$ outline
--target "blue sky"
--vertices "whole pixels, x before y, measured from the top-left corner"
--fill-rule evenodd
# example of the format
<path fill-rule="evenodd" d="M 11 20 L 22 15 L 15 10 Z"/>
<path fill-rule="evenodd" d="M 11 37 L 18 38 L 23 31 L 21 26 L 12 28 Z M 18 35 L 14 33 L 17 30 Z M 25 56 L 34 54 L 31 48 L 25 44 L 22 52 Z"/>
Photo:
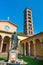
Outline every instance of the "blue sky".
<path fill-rule="evenodd" d="M 23 32 L 24 18 L 24 9 L 26 8 L 30 8 L 32 10 L 33 24 L 34 30 L 34 34 L 36 34 L 42 32 L 43 32 L 43 0 L 0 0 L 0 20 L 7 20 L 7 19 L 9 15 L 10 19 L 11 22 L 17 24 L 15 25 L 19 25 L 18 26 L 17 32 Z"/>

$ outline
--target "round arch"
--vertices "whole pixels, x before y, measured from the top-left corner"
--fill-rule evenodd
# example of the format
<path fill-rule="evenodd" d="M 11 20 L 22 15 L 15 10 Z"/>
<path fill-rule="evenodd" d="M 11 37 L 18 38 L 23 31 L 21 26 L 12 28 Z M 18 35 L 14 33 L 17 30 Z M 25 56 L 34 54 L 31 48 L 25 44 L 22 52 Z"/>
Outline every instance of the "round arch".
<path fill-rule="evenodd" d="M 2 52 L 8 52 L 10 43 L 10 37 L 9 36 L 5 36 L 3 40 L 3 43 Z"/>
<path fill-rule="evenodd" d="M 37 57 L 41 57 L 42 56 L 42 52 L 41 43 L 39 39 L 37 39 L 35 40 L 36 46 L 36 55 Z"/>
<path fill-rule="evenodd" d="M 5 36 L 3 42 L 7 42 L 6 43 L 10 42 L 10 37 L 9 36 Z"/>

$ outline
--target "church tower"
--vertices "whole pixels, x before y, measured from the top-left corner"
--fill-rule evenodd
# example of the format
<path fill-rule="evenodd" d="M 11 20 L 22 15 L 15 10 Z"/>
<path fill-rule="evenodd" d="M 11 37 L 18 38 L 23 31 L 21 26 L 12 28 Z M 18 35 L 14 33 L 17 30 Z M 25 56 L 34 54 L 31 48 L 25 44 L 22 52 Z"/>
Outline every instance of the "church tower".
<path fill-rule="evenodd" d="M 24 34 L 28 36 L 32 36 L 34 34 L 33 31 L 33 26 L 32 17 L 32 13 L 31 9 L 26 8 L 24 11 Z"/>

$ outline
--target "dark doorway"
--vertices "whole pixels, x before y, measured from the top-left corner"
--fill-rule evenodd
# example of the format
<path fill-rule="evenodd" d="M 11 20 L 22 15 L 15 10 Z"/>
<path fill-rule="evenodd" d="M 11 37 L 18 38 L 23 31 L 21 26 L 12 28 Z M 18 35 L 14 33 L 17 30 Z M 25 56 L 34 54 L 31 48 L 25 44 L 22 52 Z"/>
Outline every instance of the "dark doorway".
<path fill-rule="evenodd" d="M 7 44 L 3 44 L 2 52 L 6 52 L 6 48 Z"/>

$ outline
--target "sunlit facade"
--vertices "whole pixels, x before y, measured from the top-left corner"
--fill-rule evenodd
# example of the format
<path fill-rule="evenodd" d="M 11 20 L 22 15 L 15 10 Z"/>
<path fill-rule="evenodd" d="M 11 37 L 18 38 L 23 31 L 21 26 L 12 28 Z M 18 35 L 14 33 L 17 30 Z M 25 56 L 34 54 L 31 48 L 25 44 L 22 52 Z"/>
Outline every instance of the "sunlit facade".
<path fill-rule="evenodd" d="M 27 35 L 23 35 L 19 34 L 21 35 L 17 34 L 19 40 L 18 43 L 18 48 L 19 54 L 21 54 L 25 56 L 36 58 L 43 58 L 43 32 L 38 34 L 37 34 L 30 37 L 26 36 Z M 9 21 L 1 20 L 0 23 L 0 56 L 3 57 L 7 57 L 8 53 L 8 52 L 11 48 L 11 36 L 13 32 L 14 32 L 18 33 L 16 32 L 17 30 L 17 25 L 14 24 Z"/>

